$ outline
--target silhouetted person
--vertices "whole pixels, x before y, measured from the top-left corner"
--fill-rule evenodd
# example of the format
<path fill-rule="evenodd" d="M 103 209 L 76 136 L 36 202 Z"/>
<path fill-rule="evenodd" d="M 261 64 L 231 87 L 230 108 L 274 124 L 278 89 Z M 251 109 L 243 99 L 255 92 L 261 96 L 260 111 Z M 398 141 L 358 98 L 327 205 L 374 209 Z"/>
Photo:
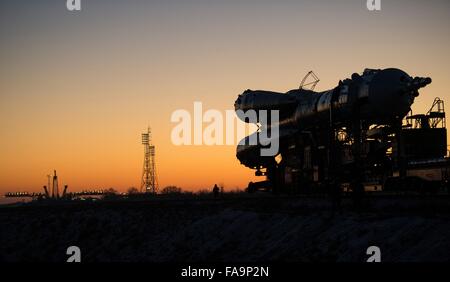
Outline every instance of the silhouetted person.
<path fill-rule="evenodd" d="M 213 190 L 214 197 L 216 198 L 219 196 L 220 188 L 216 185 L 218 184 L 215 184 Z"/>

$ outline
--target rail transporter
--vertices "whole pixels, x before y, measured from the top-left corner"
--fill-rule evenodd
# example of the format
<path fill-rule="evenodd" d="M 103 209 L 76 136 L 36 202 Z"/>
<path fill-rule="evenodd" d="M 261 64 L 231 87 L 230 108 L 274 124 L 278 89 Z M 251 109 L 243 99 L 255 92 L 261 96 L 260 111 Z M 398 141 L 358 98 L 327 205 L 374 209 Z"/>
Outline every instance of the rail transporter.
<path fill-rule="evenodd" d="M 269 190 L 274 192 L 307 193 L 329 189 L 338 186 L 342 189 L 354 190 L 354 187 L 384 191 L 395 190 L 399 191 L 436 192 L 440 189 L 448 189 L 450 161 L 447 157 L 447 137 L 445 119 L 444 102 L 437 97 L 429 112 L 425 114 L 415 115 L 411 114 L 411 106 L 419 95 L 419 90 L 431 83 L 431 78 L 412 77 L 400 69 L 390 68 L 386 69 L 365 69 L 362 75 L 355 73 L 350 78 L 340 81 L 334 89 L 316 93 L 311 89 L 305 89 L 303 82 L 299 89 L 290 90 L 286 93 L 258 90 L 247 90 L 238 97 L 235 103 L 235 110 L 243 121 L 250 122 L 246 113 L 250 110 L 259 111 L 279 110 L 279 122 L 275 125 L 268 126 L 243 139 L 238 146 L 236 155 L 241 164 L 255 170 L 255 176 L 264 176 L 265 180 L 258 182 L 250 182 L 247 189 L 250 192 L 258 190 Z M 276 156 L 265 156 L 260 153 L 264 145 L 250 143 L 251 137 L 259 139 L 263 129 L 269 137 L 276 125 L 278 132 L 279 150 Z M 256 122 L 260 122 L 258 115 Z"/>

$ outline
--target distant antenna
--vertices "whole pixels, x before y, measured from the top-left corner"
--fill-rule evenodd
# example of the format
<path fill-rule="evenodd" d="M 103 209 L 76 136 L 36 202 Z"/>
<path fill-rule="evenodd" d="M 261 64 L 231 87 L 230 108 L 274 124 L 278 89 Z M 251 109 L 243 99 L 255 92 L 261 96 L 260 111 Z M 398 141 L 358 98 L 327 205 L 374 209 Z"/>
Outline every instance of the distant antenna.
<path fill-rule="evenodd" d="M 48 180 L 48 184 L 47 188 L 50 189 L 51 189 L 51 175 L 47 175 Z M 51 192 L 52 191 L 51 197 L 53 198 L 54 196 L 54 191 L 52 188 Z"/>
<path fill-rule="evenodd" d="M 144 159 L 142 179 L 141 186 L 141 192 L 151 193 L 156 194 L 158 190 L 158 185 L 156 172 L 155 155 L 155 147 L 150 140 L 152 139 L 150 126 L 146 133 L 142 133 L 142 143 L 144 146 Z"/>
<path fill-rule="evenodd" d="M 53 194 L 52 198 L 53 197 L 59 198 L 59 194 L 58 179 L 56 172 L 56 170 L 54 170 L 53 183 L 52 190 L 53 188 L 52 196 Z"/>
<path fill-rule="evenodd" d="M 309 71 L 304 77 L 300 84 L 299 89 L 301 89 L 314 90 L 314 89 L 320 80 L 317 76 L 313 71 Z M 307 81 L 311 76 L 312 80 L 311 82 L 307 82 Z M 309 89 L 306 88 L 309 87 Z"/>

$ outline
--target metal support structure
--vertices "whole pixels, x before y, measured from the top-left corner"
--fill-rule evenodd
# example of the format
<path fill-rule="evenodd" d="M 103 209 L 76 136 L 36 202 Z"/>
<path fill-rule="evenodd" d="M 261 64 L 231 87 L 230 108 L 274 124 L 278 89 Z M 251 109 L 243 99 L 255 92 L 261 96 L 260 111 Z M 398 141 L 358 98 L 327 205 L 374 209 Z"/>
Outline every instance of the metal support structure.
<path fill-rule="evenodd" d="M 53 196 L 51 197 L 59 198 L 59 194 L 58 179 L 56 172 L 56 170 L 54 170 L 53 183 L 52 190 L 52 194 Z"/>
<path fill-rule="evenodd" d="M 403 134 L 402 129 L 402 122 L 403 121 L 399 120 L 395 122 L 394 127 L 397 146 L 397 165 L 399 173 L 399 176 L 402 178 L 406 177 L 407 173 L 407 161 L 405 155 L 405 147 Z"/>
<path fill-rule="evenodd" d="M 142 143 L 144 146 L 144 158 L 142 178 L 141 187 L 141 192 L 156 194 L 158 191 L 158 184 L 156 171 L 155 154 L 155 147 L 150 140 L 152 139 L 150 126 L 146 133 L 142 133 Z"/>
<path fill-rule="evenodd" d="M 299 89 L 306 89 L 305 87 L 309 86 L 309 90 L 314 90 L 314 89 L 319 82 L 320 80 L 316 74 L 312 71 L 309 71 L 304 77 L 301 82 Z M 306 82 L 309 77 L 311 77 L 313 81 L 311 82 Z"/>

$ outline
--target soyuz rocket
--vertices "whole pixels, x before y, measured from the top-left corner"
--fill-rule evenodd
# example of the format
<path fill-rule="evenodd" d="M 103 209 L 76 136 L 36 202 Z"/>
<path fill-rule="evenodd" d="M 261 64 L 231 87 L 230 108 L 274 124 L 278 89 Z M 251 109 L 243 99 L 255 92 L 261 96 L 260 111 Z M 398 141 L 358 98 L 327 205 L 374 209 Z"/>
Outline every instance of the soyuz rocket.
<path fill-rule="evenodd" d="M 415 99 L 419 94 L 419 89 L 424 87 L 431 83 L 431 78 L 426 77 L 412 77 L 402 70 L 394 68 L 386 69 L 365 69 L 361 75 L 356 73 L 352 74 L 351 78 L 340 81 L 336 87 L 327 91 L 317 92 L 300 88 L 283 93 L 261 90 L 247 90 L 240 94 L 234 104 L 236 111 L 242 113 L 252 110 L 258 112 L 262 110 L 270 111 L 277 110 L 279 114 L 279 120 L 277 125 L 279 132 L 280 146 L 284 145 L 283 141 L 300 132 L 314 131 L 318 128 L 328 128 L 349 125 L 355 121 L 362 122 L 367 125 L 374 124 L 390 124 L 397 120 L 401 120 L 408 114 Z M 273 162 L 274 157 L 264 157 L 259 154 L 261 145 L 257 144 L 249 144 L 248 140 L 252 136 L 248 136 L 238 145 L 236 156 L 242 164 L 250 168 L 257 169 L 267 167 Z M 250 122 L 245 118 L 241 118 L 244 122 Z M 255 132 L 256 136 L 262 132 Z"/>

